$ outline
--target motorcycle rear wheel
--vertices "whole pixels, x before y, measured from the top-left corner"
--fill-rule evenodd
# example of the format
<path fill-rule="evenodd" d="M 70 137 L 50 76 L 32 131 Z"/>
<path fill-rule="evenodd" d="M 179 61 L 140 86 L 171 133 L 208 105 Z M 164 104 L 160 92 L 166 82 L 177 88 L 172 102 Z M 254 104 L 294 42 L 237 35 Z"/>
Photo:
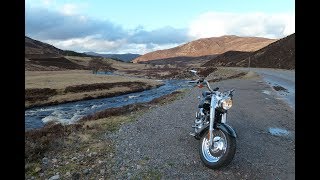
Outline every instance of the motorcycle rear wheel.
<path fill-rule="evenodd" d="M 209 130 L 207 130 L 201 138 L 200 141 L 199 145 L 199 149 L 200 157 L 203 163 L 208 167 L 212 169 L 216 169 L 229 165 L 232 160 L 233 160 L 236 150 L 236 141 L 235 137 L 230 136 L 229 134 L 219 129 L 215 129 L 212 134 L 213 134 L 213 143 L 212 147 L 209 147 Z"/>

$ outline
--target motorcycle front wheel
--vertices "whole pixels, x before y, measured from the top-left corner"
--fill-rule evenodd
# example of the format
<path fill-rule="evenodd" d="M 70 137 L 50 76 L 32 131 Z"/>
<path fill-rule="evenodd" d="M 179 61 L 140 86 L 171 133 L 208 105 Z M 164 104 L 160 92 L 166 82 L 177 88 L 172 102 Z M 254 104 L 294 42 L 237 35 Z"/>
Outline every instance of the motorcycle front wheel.
<path fill-rule="evenodd" d="M 235 137 L 230 136 L 229 134 L 219 129 L 214 129 L 212 135 L 213 133 L 213 143 L 211 147 L 209 145 L 209 130 L 207 130 L 201 138 L 200 141 L 199 149 L 200 157 L 203 163 L 208 167 L 212 169 L 217 169 L 221 167 L 226 166 L 232 161 L 235 154 L 236 148 L 236 141 Z"/>

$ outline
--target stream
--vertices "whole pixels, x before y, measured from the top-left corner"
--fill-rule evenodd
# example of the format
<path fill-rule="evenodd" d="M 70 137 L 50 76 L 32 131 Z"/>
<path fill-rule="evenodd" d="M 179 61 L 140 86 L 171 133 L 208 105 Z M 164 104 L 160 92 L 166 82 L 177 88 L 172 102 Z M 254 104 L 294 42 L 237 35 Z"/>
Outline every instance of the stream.
<path fill-rule="evenodd" d="M 165 83 L 162 86 L 148 90 L 140 92 L 132 93 L 114 97 L 86 100 L 55 105 L 50 106 L 40 107 L 31 108 L 25 111 L 25 130 L 36 129 L 43 127 L 46 123 L 51 121 L 55 121 L 59 122 L 63 124 L 70 124 L 75 122 L 84 116 L 100 111 L 110 108 L 120 107 L 131 104 L 138 103 L 149 102 L 154 99 L 171 93 L 179 89 L 186 88 L 190 86 L 186 80 L 161 80 Z"/>

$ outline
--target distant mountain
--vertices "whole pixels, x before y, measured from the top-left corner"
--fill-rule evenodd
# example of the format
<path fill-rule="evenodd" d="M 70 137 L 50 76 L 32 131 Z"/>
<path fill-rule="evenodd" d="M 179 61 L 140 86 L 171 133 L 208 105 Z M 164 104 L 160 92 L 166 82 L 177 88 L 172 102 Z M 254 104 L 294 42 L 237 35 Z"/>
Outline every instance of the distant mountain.
<path fill-rule="evenodd" d="M 198 57 L 203 56 L 218 55 L 228 51 L 247 51 L 245 52 L 254 51 L 262 48 L 277 40 L 257 37 L 240 37 L 232 35 L 227 36 L 216 37 L 208 38 L 204 38 L 200 39 L 172 48 L 164 50 L 160 50 L 148 53 L 134 59 L 132 62 L 137 63 L 147 61 L 166 59 L 180 57 Z"/>
<path fill-rule="evenodd" d="M 142 55 L 138 54 L 133 54 L 129 53 L 125 54 L 103 54 L 92 52 L 85 52 L 85 54 L 90 55 L 99 56 L 107 58 L 111 58 L 116 60 L 120 60 L 125 62 L 129 62 L 134 59 Z"/>
<path fill-rule="evenodd" d="M 295 69 L 295 33 L 276 41 L 272 43 L 265 47 L 253 52 L 228 51 L 216 57 L 201 66 L 229 66 L 248 67 L 249 63 L 249 57 L 250 59 L 250 67 L 272 68 L 291 69 Z"/>

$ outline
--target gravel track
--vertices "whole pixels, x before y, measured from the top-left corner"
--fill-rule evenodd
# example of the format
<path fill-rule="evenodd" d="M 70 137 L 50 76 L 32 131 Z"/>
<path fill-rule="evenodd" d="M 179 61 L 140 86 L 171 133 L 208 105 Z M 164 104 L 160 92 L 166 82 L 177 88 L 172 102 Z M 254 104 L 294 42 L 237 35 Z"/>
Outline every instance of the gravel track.
<path fill-rule="evenodd" d="M 214 179 L 295 179 L 295 111 L 282 101 L 278 99 L 275 91 L 258 77 L 246 79 L 234 79 L 217 82 L 210 85 L 213 87 L 219 86 L 221 90 L 235 89 L 234 100 L 234 105 L 229 111 L 227 123 L 233 127 L 237 133 L 237 150 L 234 158 L 230 165 L 218 170 L 213 170 L 209 169 L 202 164 L 198 152 L 199 141 L 189 135 L 191 131 L 197 109 L 198 97 L 203 89 L 193 88 L 180 99 L 168 104 L 151 109 L 142 115 L 134 122 L 123 125 L 117 133 L 110 135 L 116 145 L 115 164 L 112 168 L 113 174 L 110 179 L 125 179 L 150 177 L 153 179 L 159 177 L 162 179 L 202 179 L 207 178 Z M 268 128 L 281 128 L 289 131 L 289 135 L 285 136 L 275 136 L 269 133 Z M 262 93 L 267 90 L 270 94 Z"/>

